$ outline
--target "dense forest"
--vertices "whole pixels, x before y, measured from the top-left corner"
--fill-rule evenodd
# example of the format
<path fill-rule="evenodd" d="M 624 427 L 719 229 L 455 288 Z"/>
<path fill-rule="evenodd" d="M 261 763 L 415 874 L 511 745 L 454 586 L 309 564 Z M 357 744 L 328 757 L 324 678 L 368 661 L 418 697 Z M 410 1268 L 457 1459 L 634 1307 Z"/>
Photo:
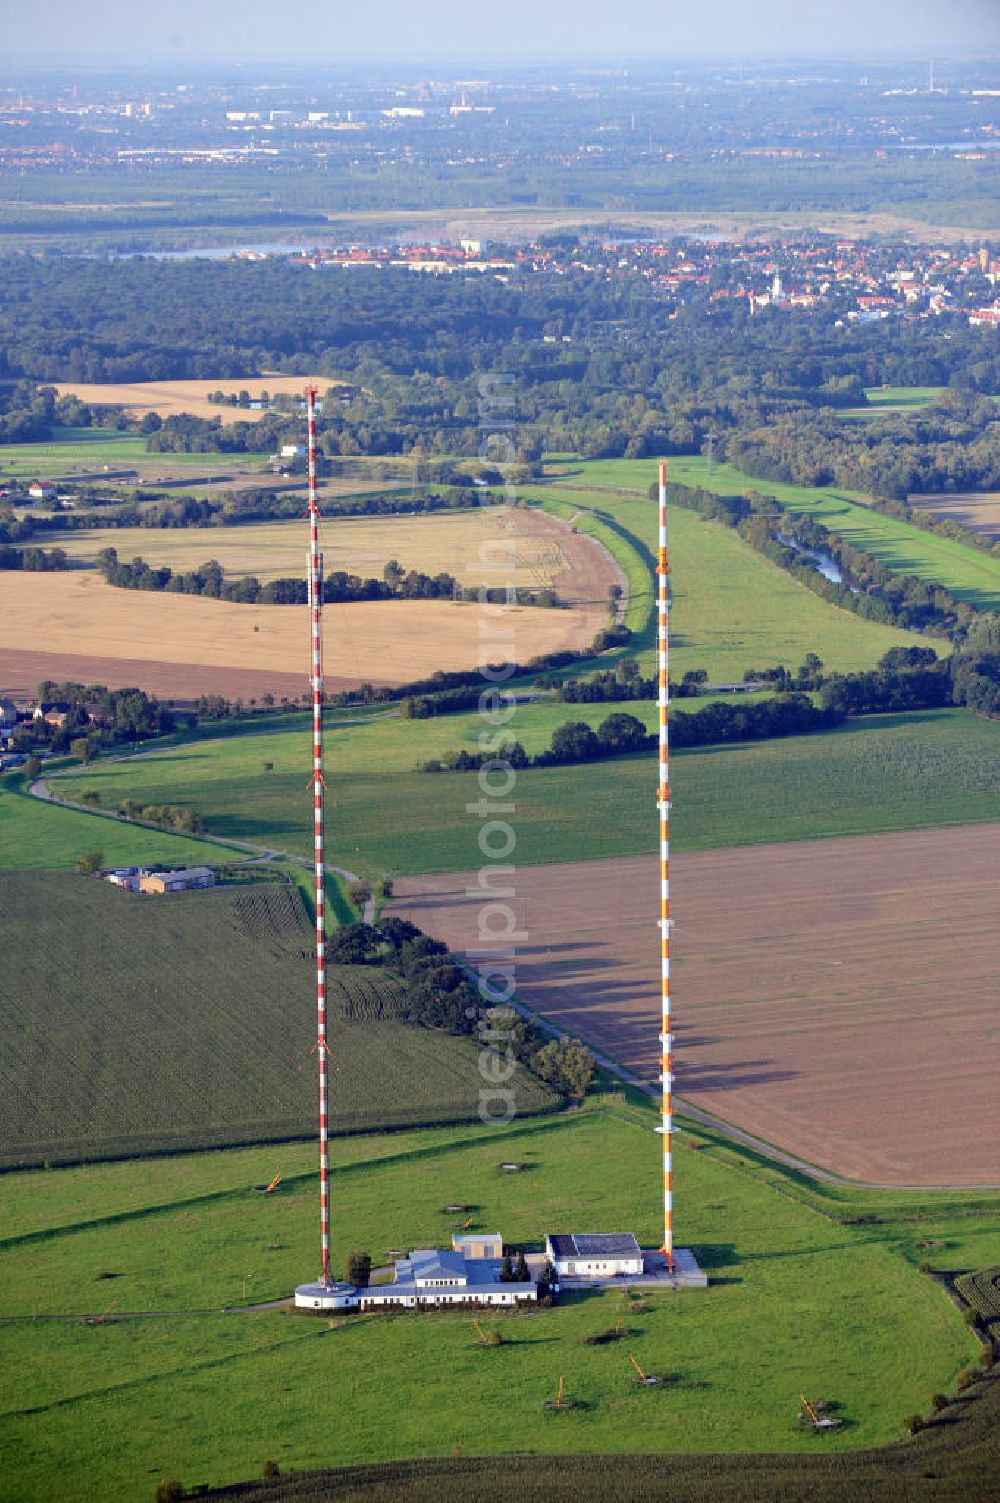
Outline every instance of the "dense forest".
<path fill-rule="evenodd" d="M 321 422 L 320 445 L 327 456 L 394 453 L 477 454 L 482 437 L 483 377 L 500 373 L 516 397 L 516 456 L 529 465 L 546 449 L 591 457 L 642 456 L 697 451 L 713 436 L 736 443 L 731 455 L 763 470 L 776 462 L 766 436 L 774 427 L 794 450 L 780 461 L 795 474 L 855 475 L 862 446 L 890 496 L 908 479 L 966 485 L 995 470 L 995 443 L 973 394 L 1000 391 L 1000 357 L 994 331 L 971 327 L 961 315 L 845 326 L 832 311 L 766 310 L 751 319 L 744 302 L 705 300 L 679 309 L 644 280 L 575 272 L 559 277 L 515 273 L 509 280 L 417 277 L 406 271 L 313 269 L 286 259 L 247 263 L 6 259 L 0 263 L 6 294 L 0 313 L 0 381 L 85 382 L 258 376 L 268 370 L 346 378 L 352 382 L 350 401 L 328 400 Z M 935 435 L 886 418 L 867 438 L 857 425 L 836 425 L 834 411 L 864 402 L 864 388 L 886 384 L 950 387 L 969 398 L 938 417 L 953 426 L 945 441 L 973 447 L 972 458 L 930 461 Z M 270 411 L 259 421 L 224 428 L 217 419 L 145 420 L 149 447 L 242 449 L 274 444 L 290 415 Z M 50 416 L 63 422 L 87 421 L 89 412 L 64 401 Z M 36 399 L 23 385 L 12 387 L 23 407 L 30 422 Z M 899 443 L 921 452 L 902 466 L 889 451 Z"/>
<path fill-rule="evenodd" d="M 947 391 L 928 409 L 845 425 L 834 413 L 804 410 L 776 417 L 766 424 L 731 434 L 725 445 L 726 458 L 734 465 L 754 477 L 814 486 L 837 485 L 904 501 L 909 494 L 1000 487 L 1000 409 L 994 401 L 959 389 Z"/>

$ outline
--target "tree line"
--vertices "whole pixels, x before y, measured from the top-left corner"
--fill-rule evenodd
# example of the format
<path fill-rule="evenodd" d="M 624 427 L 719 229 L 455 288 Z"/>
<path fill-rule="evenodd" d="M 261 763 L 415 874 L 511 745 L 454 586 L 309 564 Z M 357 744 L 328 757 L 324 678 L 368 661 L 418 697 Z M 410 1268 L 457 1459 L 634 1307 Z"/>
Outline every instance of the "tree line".
<path fill-rule="evenodd" d="M 141 528 L 158 529 L 226 527 L 268 520 L 301 519 L 303 502 L 300 493 L 260 488 L 249 488 L 208 499 L 184 496 L 167 499 L 146 499 L 140 489 L 128 501 L 95 493 L 87 498 L 98 510 L 57 511 L 49 515 L 16 517 L 11 504 L 0 504 L 0 544 L 16 544 L 46 532 L 63 532 Z M 498 504 L 495 492 L 474 487 L 472 477 L 466 474 L 461 481 L 440 482 L 448 489 L 363 494 L 323 500 L 323 515 L 328 519 L 343 517 L 407 515 L 469 509 L 474 505 Z"/>
<path fill-rule="evenodd" d="M 0 570 L 7 570 L 31 572 L 48 572 L 65 570 L 68 566 L 68 557 L 64 549 L 58 548 L 47 550 L 37 547 L 20 548 L 7 545 L 0 545 Z"/>
<path fill-rule="evenodd" d="M 128 561 L 120 561 L 116 548 L 108 547 L 99 552 L 95 561 L 107 583 L 126 589 L 173 592 L 239 603 L 270 605 L 302 605 L 308 602 L 308 581 L 303 578 L 280 578 L 262 583 L 254 575 L 227 579 L 222 564 L 212 559 L 189 571 L 175 573 L 169 566 L 151 566 L 139 555 Z M 392 558 L 384 567 L 382 579 L 366 578 L 341 570 L 332 571 L 322 582 L 323 598 L 328 603 L 395 600 L 446 599 L 503 603 L 506 599 L 505 587 L 464 587 L 446 570 L 432 576 L 418 570 L 405 568 Z M 561 603 L 553 590 L 548 588 L 518 591 L 521 603 L 555 608 Z"/>
<path fill-rule="evenodd" d="M 401 999 L 395 1017 L 453 1034 L 500 1041 L 504 1052 L 566 1096 L 576 1099 L 584 1097 L 596 1071 L 592 1053 L 578 1041 L 550 1039 L 538 1026 L 507 1005 L 483 1009 L 481 996 L 443 943 L 428 936 L 408 920 L 388 915 L 373 926 L 358 922 L 338 929 L 327 945 L 327 958 L 334 964 L 385 966 L 401 978 Z"/>
<path fill-rule="evenodd" d="M 822 675 L 822 661 L 812 653 L 794 676 L 784 668 L 755 670 L 783 687 L 781 693 L 754 701 L 715 701 L 693 712 L 673 709 L 670 716 L 670 742 L 674 749 L 784 737 L 834 729 L 849 717 L 961 705 L 988 716 L 1000 716 L 1000 615 L 984 618 L 975 641 L 941 661 L 931 647 L 899 647 L 888 650 L 873 670 Z M 651 752 L 657 748 L 658 732 L 648 733 L 639 717 L 618 710 L 593 729 L 586 722 L 568 721 L 554 730 L 549 747 L 531 757 L 511 732 L 502 751 L 472 752 L 464 748 L 417 764 L 417 772 L 469 772 L 502 761 L 517 770 L 580 763 Z M 815 704 L 802 684 L 818 694 Z"/>

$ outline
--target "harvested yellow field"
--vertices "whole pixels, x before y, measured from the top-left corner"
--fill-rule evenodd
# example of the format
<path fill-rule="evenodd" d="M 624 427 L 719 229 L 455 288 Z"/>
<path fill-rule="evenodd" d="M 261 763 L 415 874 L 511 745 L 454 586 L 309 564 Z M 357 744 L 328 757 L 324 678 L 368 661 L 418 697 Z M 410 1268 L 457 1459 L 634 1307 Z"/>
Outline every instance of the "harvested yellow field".
<path fill-rule="evenodd" d="M 505 507 L 483 507 L 456 513 L 326 520 L 322 544 L 325 571 L 342 570 L 365 577 L 381 578 L 385 564 L 394 558 L 404 567 L 432 574 L 447 571 L 465 585 L 499 582 L 509 573 L 503 543 L 512 542 L 513 578 L 519 588 L 547 587 L 569 568 L 568 554 L 600 555 L 599 545 L 575 535 L 558 520 Z M 101 550 L 113 545 L 123 560 L 139 555 L 153 566 L 168 566 L 178 573 L 216 558 L 229 577 L 252 575 L 263 581 L 281 577 L 305 577 L 306 537 L 302 522 L 290 520 L 232 527 L 170 528 L 91 529 L 50 536 L 49 541 L 77 560 L 92 561 Z"/>
<path fill-rule="evenodd" d="M 243 693 L 252 674 L 254 692 L 288 692 L 292 678 L 299 675 L 304 689 L 308 664 L 308 616 L 305 608 L 245 605 L 176 594 L 124 590 L 109 585 L 95 573 L 81 571 L 61 574 L 0 574 L 0 617 L 4 622 L 0 653 L 0 688 L 10 691 L 45 660 L 44 677 L 149 687 L 168 697 L 185 697 L 211 688 L 224 693 L 233 684 Z M 475 668 L 480 658 L 480 629 L 486 619 L 495 633 L 500 626 L 518 659 L 558 650 L 586 648 L 606 616 L 606 606 L 559 610 L 518 606 L 488 619 L 479 605 L 433 601 L 347 603 L 328 606 L 324 616 L 327 684 L 332 689 L 352 687 L 365 680 L 383 684 L 407 683 L 435 671 Z"/>
<path fill-rule="evenodd" d="M 208 394 L 220 390 L 227 395 L 246 390 L 253 400 L 265 391 L 271 394 L 302 394 L 311 380 L 322 392 L 341 383 L 328 377 L 313 378 L 272 374 L 251 378 L 122 383 L 53 383 L 59 395 L 73 395 L 86 404 L 123 406 L 135 414 L 154 412 L 165 418 L 182 412 L 205 418 L 220 417 L 224 424 L 240 421 L 257 421 L 263 416 L 263 411 L 217 405 L 208 401 Z"/>

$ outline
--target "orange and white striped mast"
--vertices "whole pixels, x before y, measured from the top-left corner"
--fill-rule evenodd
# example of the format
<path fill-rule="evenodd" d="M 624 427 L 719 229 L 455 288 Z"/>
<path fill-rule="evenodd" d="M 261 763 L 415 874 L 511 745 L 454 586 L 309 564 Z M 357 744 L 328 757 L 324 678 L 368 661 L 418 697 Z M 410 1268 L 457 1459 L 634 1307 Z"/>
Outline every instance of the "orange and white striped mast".
<path fill-rule="evenodd" d="M 308 433 L 308 503 L 310 527 L 310 545 L 308 557 L 308 598 L 311 621 L 311 675 L 313 727 L 314 865 L 315 893 L 317 1039 L 319 1090 L 319 1147 L 321 1238 L 321 1284 L 331 1285 L 328 1117 L 329 1062 L 326 1009 L 324 826 L 323 712 L 324 690 L 322 656 L 322 556 L 319 550 L 315 409 L 317 389 L 310 385 L 306 390 Z"/>
<path fill-rule="evenodd" d="M 660 884 L 661 1009 L 661 1122 L 657 1130 L 662 1136 L 664 1188 L 664 1236 L 662 1249 L 668 1269 L 673 1266 L 672 1141 L 673 1040 L 671 1030 L 670 967 L 669 824 L 670 800 L 669 773 L 669 573 L 667 519 L 667 465 L 662 461 L 659 466 L 659 521 L 657 627 L 657 655 L 659 734 L 659 777 L 657 799 L 659 814 Z"/>

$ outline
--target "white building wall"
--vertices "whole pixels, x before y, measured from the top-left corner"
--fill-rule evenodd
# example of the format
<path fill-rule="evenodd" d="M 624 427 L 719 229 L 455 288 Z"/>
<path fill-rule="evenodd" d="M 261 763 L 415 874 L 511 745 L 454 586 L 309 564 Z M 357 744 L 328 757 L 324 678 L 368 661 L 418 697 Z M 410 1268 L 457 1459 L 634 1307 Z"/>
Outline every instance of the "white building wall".
<path fill-rule="evenodd" d="M 643 1271 L 642 1259 L 630 1258 L 605 1258 L 597 1259 L 576 1257 L 574 1258 L 556 1258 L 555 1263 L 556 1273 L 562 1277 L 609 1277 L 619 1275 L 641 1275 Z"/>

